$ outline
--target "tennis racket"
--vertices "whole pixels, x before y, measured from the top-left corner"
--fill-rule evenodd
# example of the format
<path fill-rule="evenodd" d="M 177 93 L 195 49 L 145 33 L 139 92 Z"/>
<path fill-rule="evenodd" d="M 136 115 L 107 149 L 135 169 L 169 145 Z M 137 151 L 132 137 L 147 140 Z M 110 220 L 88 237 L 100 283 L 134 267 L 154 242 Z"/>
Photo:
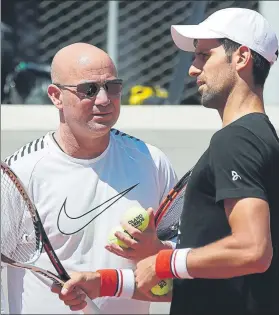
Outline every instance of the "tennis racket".
<path fill-rule="evenodd" d="M 183 208 L 184 198 L 185 193 L 188 182 L 192 172 L 193 168 L 192 168 L 183 176 L 171 190 L 161 203 L 157 211 L 156 211 L 154 220 L 158 238 L 164 241 L 169 240 L 177 236 L 178 234 L 179 223 Z M 162 287 L 168 285 L 166 281 L 163 279 L 157 284 Z"/>
<path fill-rule="evenodd" d="M 168 194 L 162 202 L 159 207 L 155 214 L 155 225 L 157 232 L 158 238 L 161 240 L 169 240 L 173 238 L 178 235 L 179 221 L 182 213 L 183 207 L 184 196 L 186 189 L 187 184 L 191 175 L 193 168 L 191 168 L 177 183 L 174 187 Z"/>
<path fill-rule="evenodd" d="M 62 265 L 53 249 L 44 229 L 37 210 L 28 195 L 22 183 L 15 173 L 9 167 L 9 166 L 1 161 L 1 262 L 9 265 L 13 267 L 28 269 L 35 273 L 38 273 L 51 280 L 61 286 L 70 278 L 68 274 Z M 34 262 L 40 257 L 42 250 L 45 250 L 52 264 L 57 272 L 57 275 L 49 271 L 33 265 Z M 87 297 L 86 301 L 87 305 L 83 310 L 83 314 L 100 314 L 99 308 L 94 304 L 92 300 Z"/>

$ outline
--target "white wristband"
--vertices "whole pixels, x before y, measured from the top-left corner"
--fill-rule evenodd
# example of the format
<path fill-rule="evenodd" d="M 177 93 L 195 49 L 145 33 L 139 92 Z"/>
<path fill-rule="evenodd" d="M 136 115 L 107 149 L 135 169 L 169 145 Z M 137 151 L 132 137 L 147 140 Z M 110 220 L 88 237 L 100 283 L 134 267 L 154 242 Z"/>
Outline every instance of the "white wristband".
<path fill-rule="evenodd" d="M 184 249 L 176 249 L 173 254 L 172 256 L 171 263 L 171 270 L 174 275 L 176 278 L 187 279 L 193 279 L 188 272 L 187 267 L 187 256 L 188 254 L 191 250 L 191 248 L 188 248 Z"/>
<path fill-rule="evenodd" d="M 133 271 L 129 269 L 117 269 L 117 272 L 119 281 L 118 285 L 118 289 L 115 295 L 115 296 L 119 297 L 132 298 L 134 293 L 135 285 L 135 280 Z"/>

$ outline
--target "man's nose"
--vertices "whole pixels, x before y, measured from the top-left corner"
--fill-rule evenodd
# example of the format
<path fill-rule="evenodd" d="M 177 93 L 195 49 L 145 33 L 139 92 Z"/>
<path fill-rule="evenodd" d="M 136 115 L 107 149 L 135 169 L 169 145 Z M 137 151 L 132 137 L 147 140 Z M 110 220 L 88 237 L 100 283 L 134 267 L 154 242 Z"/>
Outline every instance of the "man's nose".
<path fill-rule="evenodd" d="M 96 94 L 95 104 L 98 105 L 107 106 L 110 102 L 107 92 L 103 87 L 101 87 L 97 95 Z"/>
<path fill-rule="evenodd" d="M 192 64 L 189 69 L 189 76 L 193 77 L 197 77 L 202 71 L 193 64 Z"/>

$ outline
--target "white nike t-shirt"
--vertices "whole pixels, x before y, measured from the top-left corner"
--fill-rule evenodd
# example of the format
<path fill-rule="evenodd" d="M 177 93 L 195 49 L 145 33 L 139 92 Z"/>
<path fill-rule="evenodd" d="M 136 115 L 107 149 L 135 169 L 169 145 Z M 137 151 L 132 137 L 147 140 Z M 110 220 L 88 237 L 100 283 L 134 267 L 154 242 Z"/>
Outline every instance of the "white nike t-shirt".
<path fill-rule="evenodd" d="M 36 205 L 46 232 L 55 251 L 67 271 L 92 271 L 105 268 L 133 268 L 133 262 L 110 253 L 104 248 L 111 229 L 118 225 L 124 212 L 132 206 L 138 205 L 144 208 L 152 207 L 156 209 L 164 197 L 174 185 L 177 179 L 174 171 L 167 157 L 158 149 L 153 146 L 112 128 L 110 135 L 110 143 L 106 150 L 98 158 L 87 160 L 73 158 L 64 153 L 53 140 L 51 132 L 41 138 L 26 145 L 5 160 L 19 176 L 27 188 Z M 38 275 L 33 274 L 29 271 L 25 271 L 8 267 L 8 288 L 10 313 L 25 314 L 78 314 L 83 312 L 72 312 L 49 288 L 50 282 Z M 150 302 L 115 298 L 105 297 L 94 300 L 105 314 L 148 314 Z M 35 264 L 49 270 L 55 272 L 46 254 L 44 252 Z"/>

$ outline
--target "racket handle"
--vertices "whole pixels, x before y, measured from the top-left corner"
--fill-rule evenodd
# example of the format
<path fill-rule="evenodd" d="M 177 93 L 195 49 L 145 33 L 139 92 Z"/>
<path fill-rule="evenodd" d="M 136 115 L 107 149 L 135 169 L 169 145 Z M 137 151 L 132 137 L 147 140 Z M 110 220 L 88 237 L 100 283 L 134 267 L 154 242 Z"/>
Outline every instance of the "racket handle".
<path fill-rule="evenodd" d="M 101 314 L 101 311 L 100 310 L 94 302 L 87 296 L 85 300 L 86 300 L 87 304 L 85 308 L 81 311 L 85 314 Z"/>

